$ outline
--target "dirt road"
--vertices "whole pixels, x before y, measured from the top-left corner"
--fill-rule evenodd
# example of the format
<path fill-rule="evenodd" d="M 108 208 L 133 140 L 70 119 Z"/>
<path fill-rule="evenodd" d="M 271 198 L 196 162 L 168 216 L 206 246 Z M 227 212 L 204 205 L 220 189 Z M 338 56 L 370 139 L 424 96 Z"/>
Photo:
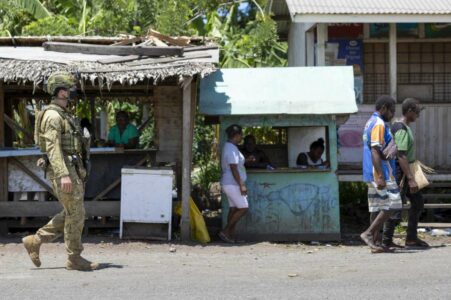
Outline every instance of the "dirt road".
<path fill-rule="evenodd" d="M 139 242 L 121 242 L 116 239 L 101 241 L 97 239 L 85 244 L 85 257 L 102 263 L 102 269 L 94 272 L 65 271 L 65 252 L 63 243 L 47 244 L 42 248 L 43 266 L 39 269 L 32 266 L 18 239 L 10 240 L 0 240 L 0 299 L 353 299 L 451 299 L 451 239 L 437 241 L 432 249 L 425 251 L 403 251 L 393 254 L 370 254 L 367 248 L 362 246 L 282 244 L 260 243 L 229 247 L 221 244 L 215 244 L 204 247 L 196 245 L 173 245 L 175 252 L 170 251 L 171 245 Z"/>

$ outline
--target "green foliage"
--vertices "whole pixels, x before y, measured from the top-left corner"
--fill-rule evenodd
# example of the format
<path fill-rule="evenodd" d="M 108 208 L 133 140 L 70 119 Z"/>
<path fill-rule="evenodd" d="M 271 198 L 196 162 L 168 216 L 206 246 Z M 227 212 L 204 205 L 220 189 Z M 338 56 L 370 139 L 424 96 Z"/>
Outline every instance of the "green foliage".
<path fill-rule="evenodd" d="M 37 19 L 41 18 L 45 18 L 51 16 L 51 14 L 43 4 L 38 0 L 4 0 L 0 1 L 8 5 L 13 6 L 17 8 L 27 12 L 35 18 Z"/>
<path fill-rule="evenodd" d="M 23 27 L 32 22 L 33 18 L 29 13 L 24 10 L 20 8 L 9 0 L 0 0 L 0 36 L 9 36 L 20 35 Z"/>
<path fill-rule="evenodd" d="M 274 144 L 287 144 L 287 132 L 286 128 L 259 127 L 247 127 L 243 129 L 243 136 L 249 135 L 253 135 L 255 137 L 258 144 L 267 144 L 265 145 Z"/>
<path fill-rule="evenodd" d="M 88 31 L 97 34 L 108 35 L 115 35 L 119 33 L 134 33 L 141 30 L 137 23 L 136 19 L 138 6 L 136 1 L 117 0 L 104 0 L 95 13 L 96 14 L 92 14 L 92 18 L 87 22 Z"/>
<path fill-rule="evenodd" d="M 91 119 L 90 102 L 90 101 L 86 99 L 87 100 L 82 100 L 77 103 L 76 110 L 76 115 L 79 120 L 86 118 Z"/>
<path fill-rule="evenodd" d="M 76 35 L 77 31 L 74 24 L 70 24 L 68 19 L 60 15 L 48 17 L 32 22 L 24 27 L 21 34 L 28 35 L 36 36 L 43 35 Z"/>
<path fill-rule="evenodd" d="M 198 171 L 193 177 L 193 184 L 199 185 L 201 192 L 206 196 L 210 190 L 212 183 L 219 181 L 221 176 L 221 168 L 219 164 L 215 161 L 209 161 L 200 165 L 200 169 Z"/>
<path fill-rule="evenodd" d="M 165 34 L 174 35 L 204 35 L 214 39 L 221 47 L 220 65 L 225 68 L 236 67 L 266 67 L 285 66 L 287 62 L 287 44 L 278 42 L 276 24 L 263 9 L 267 6 L 268 0 L 236 1 L 214 0 L 72 0 L 0 0 L 0 10 L 1 16 L 0 35 L 96 35 L 113 36 L 120 33 L 141 34 L 146 32 L 148 28 L 153 28 Z M 242 2 L 247 2 L 248 10 L 237 9 Z"/>
<path fill-rule="evenodd" d="M 22 100 L 14 99 L 16 100 L 12 108 L 12 118 L 18 125 L 27 130 L 31 134 L 30 128 L 32 128 L 30 120 L 30 111 L 26 109 L 28 104 L 26 100 Z M 34 141 L 26 135 L 23 131 L 19 130 L 13 130 L 13 146 L 21 148 L 24 147 L 29 147 L 34 145 Z"/>
<path fill-rule="evenodd" d="M 140 34 L 146 29 L 155 24 L 156 4 L 165 2 L 161 0 L 59 0 L 47 0 L 39 2 L 38 0 L 0 0 L 0 16 L 3 22 L 0 25 L 0 35 L 42 34 L 42 33 L 58 35 L 69 34 L 114 36 L 120 33 Z M 56 21 L 52 26 L 52 20 Z M 25 15 L 27 18 L 20 18 Z"/>
<path fill-rule="evenodd" d="M 215 131 L 215 126 L 204 124 L 204 116 L 198 115 L 196 118 L 196 123 L 194 129 L 193 154 L 193 162 L 198 168 L 193 174 L 193 183 L 200 187 L 200 191 L 203 196 L 207 196 L 212 183 L 219 181 L 221 176 L 221 170 L 217 155 L 218 140 Z"/>
<path fill-rule="evenodd" d="M 287 66 L 287 44 L 278 42 L 276 23 L 267 15 L 262 13 L 254 2 L 250 1 L 250 12 L 245 12 L 238 10 L 238 4 L 233 4 L 221 13 L 216 10 L 207 15 L 207 23 L 202 26 L 202 24 L 196 23 L 199 32 L 205 31 L 221 45 L 221 52 L 220 65 L 225 68 L 256 67 L 266 67 Z"/>
<path fill-rule="evenodd" d="M 367 205 L 367 187 L 366 183 L 358 182 L 340 182 L 339 186 L 340 198 L 341 206 L 355 208 L 361 206 Z"/>
<path fill-rule="evenodd" d="M 198 114 L 195 121 L 193 141 L 193 160 L 195 164 L 200 163 L 211 161 L 214 157 L 216 151 L 217 141 L 215 133 L 213 126 L 204 124 L 204 116 Z"/>
<path fill-rule="evenodd" d="M 190 1 L 186 1 L 168 0 L 169 1 L 159 2 L 157 8 L 160 13 L 156 17 L 156 21 L 155 25 L 163 34 L 174 35 L 189 35 L 190 33 L 188 22 L 191 14 Z"/>
<path fill-rule="evenodd" d="M 140 148 L 147 149 L 154 147 L 155 131 L 154 121 L 155 120 L 151 119 L 141 133 L 139 140 L 139 144 Z"/>

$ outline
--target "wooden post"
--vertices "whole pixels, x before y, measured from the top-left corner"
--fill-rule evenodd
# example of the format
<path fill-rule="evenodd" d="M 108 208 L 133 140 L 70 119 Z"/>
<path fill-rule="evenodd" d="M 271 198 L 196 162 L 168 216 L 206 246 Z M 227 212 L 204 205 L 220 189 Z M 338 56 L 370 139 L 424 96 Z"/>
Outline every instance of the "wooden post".
<path fill-rule="evenodd" d="M 0 202 L 6 202 L 8 199 L 8 162 L 7 158 L 0 158 Z M 5 147 L 5 123 L 4 119 L 5 105 L 5 101 L 3 84 L 0 80 L 0 149 Z M 0 221 L 0 235 L 6 235 L 8 231 L 6 221 Z"/>
<path fill-rule="evenodd" d="M 370 25 L 369 23 L 365 23 L 364 25 L 363 23 L 363 33 L 365 41 L 366 39 L 370 39 L 371 38 L 370 31 Z"/>
<path fill-rule="evenodd" d="M 288 42 L 289 46 L 288 51 L 288 66 L 305 66 L 306 50 L 306 46 L 305 23 L 300 23 L 292 22 L 290 26 L 289 33 Z"/>
<path fill-rule="evenodd" d="M 327 39 L 328 41 L 328 24 L 326 23 L 321 23 L 317 25 L 317 34 L 316 63 L 317 66 L 325 66 L 326 64 L 325 54 Z"/>
<path fill-rule="evenodd" d="M 419 39 L 424 39 L 426 34 L 425 33 L 425 23 L 418 23 L 419 37 Z"/>
<path fill-rule="evenodd" d="M 8 201 L 8 162 L 7 158 L 0 158 L 0 201 Z M 5 105 L 5 101 L 3 84 L 4 83 L 0 82 L 0 149 L 5 147 L 5 121 L 4 117 Z"/>
<path fill-rule="evenodd" d="M 315 52 L 315 38 L 314 31 L 313 29 L 306 32 L 306 65 L 309 66 L 314 66 Z"/>
<path fill-rule="evenodd" d="M 14 136 L 14 132 L 9 126 L 5 126 L 7 121 L 3 118 L 2 119 L 2 124 L 4 124 L 4 141 L 3 139 L 4 145 L 4 147 L 12 147 L 13 145 Z M 6 115 L 10 117 L 13 116 L 13 102 L 11 98 L 12 97 L 6 97 L 5 88 L 3 88 L 3 113 L 4 111 L 3 117 Z"/>
<path fill-rule="evenodd" d="M 0 82 L 0 148 L 6 147 L 5 146 L 5 122 L 4 120 L 5 106 L 4 91 L 3 84 L 4 83 Z"/>
<path fill-rule="evenodd" d="M 94 135 L 92 137 L 93 140 L 98 140 L 98 136 L 99 136 L 97 129 L 96 115 L 95 102 L 95 97 L 91 97 L 89 98 L 90 104 L 90 108 L 91 120 L 90 120 L 92 128 L 92 133 L 90 134 Z"/>
<path fill-rule="evenodd" d="M 149 115 L 150 109 L 150 105 L 147 101 L 145 104 L 144 102 L 142 109 L 143 109 L 142 116 L 142 121 L 143 123 L 148 120 L 150 113 Z"/>
<path fill-rule="evenodd" d="M 102 109 L 100 113 L 100 139 L 107 140 L 108 134 L 108 117 L 107 112 L 105 106 L 102 106 Z"/>
<path fill-rule="evenodd" d="M 389 59 L 390 81 L 390 94 L 396 101 L 397 97 L 397 36 L 396 23 L 390 23 L 389 38 Z"/>
<path fill-rule="evenodd" d="M 181 195 L 182 207 L 181 230 L 181 239 L 187 242 L 190 238 L 190 224 L 189 205 L 189 201 L 191 194 L 191 173 L 192 153 L 193 131 L 193 121 L 192 114 L 194 113 L 192 105 L 192 101 L 196 101 L 192 97 L 192 77 L 186 77 L 183 82 L 182 86 L 183 90 L 183 113 L 182 122 L 183 126 L 182 133 L 182 185 Z"/>

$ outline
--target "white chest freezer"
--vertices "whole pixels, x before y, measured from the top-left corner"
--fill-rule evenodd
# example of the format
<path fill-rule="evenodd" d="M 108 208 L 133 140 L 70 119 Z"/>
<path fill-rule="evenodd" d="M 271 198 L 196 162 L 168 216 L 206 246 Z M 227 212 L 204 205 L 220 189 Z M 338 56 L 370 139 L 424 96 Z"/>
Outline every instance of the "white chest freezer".
<path fill-rule="evenodd" d="M 131 235 L 131 237 L 146 238 L 146 232 L 151 228 L 144 225 L 148 224 L 163 224 L 167 225 L 167 240 L 171 239 L 172 201 L 173 177 L 173 171 L 170 169 L 144 168 L 123 168 L 121 182 L 121 201 L 120 224 L 120 237 Z M 127 226 L 138 229 L 139 234 L 128 234 Z"/>

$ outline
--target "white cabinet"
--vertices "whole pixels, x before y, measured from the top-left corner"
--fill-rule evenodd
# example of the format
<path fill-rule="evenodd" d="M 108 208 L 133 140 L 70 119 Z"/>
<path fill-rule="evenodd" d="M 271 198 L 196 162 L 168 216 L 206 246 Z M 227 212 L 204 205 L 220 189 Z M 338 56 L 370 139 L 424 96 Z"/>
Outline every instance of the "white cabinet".
<path fill-rule="evenodd" d="M 168 240 L 171 239 L 172 200 L 173 175 L 173 171 L 169 169 L 137 168 L 122 168 L 121 191 L 120 235 L 121 239 L 125 233 L 124 228 L 125 224 L 129 223 L 156 224 L 167 224 L 168 228 Z"/>

